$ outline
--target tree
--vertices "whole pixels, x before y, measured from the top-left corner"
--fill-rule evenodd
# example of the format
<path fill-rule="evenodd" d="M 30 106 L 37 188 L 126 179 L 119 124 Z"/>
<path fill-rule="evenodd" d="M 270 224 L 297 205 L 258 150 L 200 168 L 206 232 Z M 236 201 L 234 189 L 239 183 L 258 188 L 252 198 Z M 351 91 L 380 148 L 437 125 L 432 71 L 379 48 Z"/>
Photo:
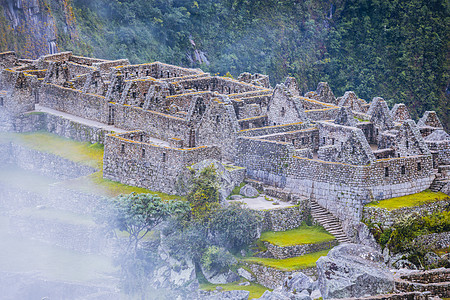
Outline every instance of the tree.
<path fill-rule="evenodd" d="M 219 191 L 218 177 L 216 173 L 216 170 L 213 165 L 210 165 L 201 170 L 198 176 L 193 175 L 191 190 L 187 198 L 191 207 L 192 219 L 197 222 L 206 224 L 209 220 L 210 214 L 219 207 Z"/>
<path fill-rule="evenodd" d="M 189 206 L 186 202 L 178 200 L 163 200 L 156 195 L 148 194 L 137 194 L 133 193 L 128 195 L 120 195 L 112 200 L 110 208 L 110 218 L 106 221 L 110 228 L 127 232 L 129 235 L 128 251 L 134 245 L 134 253 L 137 250 L 139 242 L 151 231 L 169 217 L 174 215 L 183 214 L 189 210 Z"/>

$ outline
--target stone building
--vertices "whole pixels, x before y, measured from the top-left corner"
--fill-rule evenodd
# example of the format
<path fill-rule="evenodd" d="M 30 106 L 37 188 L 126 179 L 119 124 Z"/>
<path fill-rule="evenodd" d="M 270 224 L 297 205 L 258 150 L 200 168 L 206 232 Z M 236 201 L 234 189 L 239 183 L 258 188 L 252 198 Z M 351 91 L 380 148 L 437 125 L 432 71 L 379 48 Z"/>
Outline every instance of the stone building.
<path fill-rule="evenodd" d="M 319 83 L 317 90 L 301 96 L 295 78 L 288 78 L 272 90 L 266 75 L 244 73 L 236 80 L 227 77 L 213 76 L 198 69 L 189 69 L 157 62 L 132 66 L 127 59 L 112 61 L 75 56 L 70 52 L 48 55 L 35 60 L 22 60 L 10 52 L 0 54 L 0 130 L 17 132 L 44 129 L 70 138 L 105 143 L 104 166 L 104 177 L 129 184 L 169 193 L 177 193 L 176 185 L 189 166 L 207 159 L 213 159 L 246 168 L 246 177 L 314 200 L 341 220 L 360 221 L 363 205 L 371 201 L 416 193 L 429 188 L 439 171 L 450 164 L 450 141 L 435 112 L 426 112 L 417 124 L 410 118 L 406 105 L 398 104 L 391 110 L 382 98 L 376 97 L 369 103 L 349 91 L 337 99 L 326 82 Z M 449 180 L 444 175 L 439 180 Z"/>

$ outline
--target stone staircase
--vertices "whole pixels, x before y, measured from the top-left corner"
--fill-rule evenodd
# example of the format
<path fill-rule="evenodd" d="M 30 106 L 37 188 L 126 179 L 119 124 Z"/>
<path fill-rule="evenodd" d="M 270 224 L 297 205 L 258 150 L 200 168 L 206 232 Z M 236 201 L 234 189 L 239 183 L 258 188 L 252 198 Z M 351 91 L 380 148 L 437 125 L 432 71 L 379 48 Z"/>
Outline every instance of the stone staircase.
<path fill-rule="evenodd" d="M 351 243 L 351 241 L 345 234 L 340 224 L 339 220 L 324 208 L 319 205 L 315 200 L 311 200 L 311 214 L 314 219 L 321 225 L 341 243 Z"/>
<path fill-rule="evenodd" d="M 434 180 L 430 186 L 429 190 L 430 189 L 433 192 L 439 192 L 447 182 L 446 181 Z"/>

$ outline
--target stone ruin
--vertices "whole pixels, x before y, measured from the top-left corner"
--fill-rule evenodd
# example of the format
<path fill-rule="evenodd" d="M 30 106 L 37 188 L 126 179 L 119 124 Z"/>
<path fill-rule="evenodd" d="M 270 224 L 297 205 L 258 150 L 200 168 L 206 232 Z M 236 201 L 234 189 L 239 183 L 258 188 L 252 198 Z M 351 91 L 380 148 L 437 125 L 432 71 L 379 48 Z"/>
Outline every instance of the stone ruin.
<path fill-rule="evenodd" d="M 368 202 L 416 193 L 428 189 L 435 179 L 437 171 L 450 164 L 450 140 L 435 112 L 426 112 L 417 124 L 412 120 L 405 105 L 397 103 L 391 111 L 383 98 L 376 97 L 369 103 L 349 91 L 337 99 L 326 82 L 319 83 L 317 90 L 301 96 L 295 78 L 291 78 L 271 89 L 266 75 L 243 73 L 238 80 L 226 77 L 213 76 L 198 69 L 190 69 L 157 62 L 132 65 L 125 59 L 113 61 L 76 56 L 69 52 L 43 56 L 36 60 L 22 60 L 10 52 L 0 54 L 0 130 L 17 132 L 45 130 L 74 139 L 105 143 L 103 177 L 128 184 L 168 193 L 180 193 L 179 186 L 188 167 L 207 159 L 212 159 L 245 168 L 247 178 L 315 200 L 342 221 L 360 221 L 363 207 Z"/>

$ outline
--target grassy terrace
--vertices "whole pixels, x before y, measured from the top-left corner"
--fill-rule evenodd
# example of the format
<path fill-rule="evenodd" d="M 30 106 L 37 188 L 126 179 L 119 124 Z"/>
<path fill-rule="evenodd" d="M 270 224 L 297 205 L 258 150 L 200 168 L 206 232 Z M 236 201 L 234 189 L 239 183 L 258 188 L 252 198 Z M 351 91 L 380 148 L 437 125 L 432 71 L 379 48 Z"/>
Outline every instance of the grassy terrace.
<path fill-rule="evenodd" d="M 315 267 L 316 265 L 316 261 L 322 256 L 326 256 L 330 250 L 329 249 L 293 258 L 281 259 L 260 258 L 256 257 L 244 258 L 241 261 L 263 265 L 277 269 L 285 271 L 293 271 L 298 270 Z"/>
<path fill-rule="evenodd" d="M 422 205 L 429 202 L 433 202 L 443 200 L 449 198 L 449 196 L 441 192 L 433 192 L 429 190 L 425 190 L 425 191 L 418 193 L 405 196 L 388 199 L 380 201 L 374 202 L 369 203 L 366 207 L 374 207 L 383 208 L 389 210 L 393 210 L 405 207 L 412 207 Z"/>
<path fill-rule="evenodd" d="M 61 137 L 47 132 L 36 132 L 34 133 L 24 133 L 20 134 L 10 133 L 0 133 L 0 143 L 13 142 L 41 152 L 50 153 L 74 162 L 93 167 L 100 170 L 103 168 L 103 161 L 104 147 L 100 144 L 93 144 L 86 142 L 79 142 Z M 143 188 L 135 187 L 104 179 L 102 171 L 99 171 L 88 176 L 83 177 L 59 183 L 65 187 L 84 192 L 113 197 L 120 194 L 139 193 L 147 193 L 156 194 L 163 199 L 178 199 L 183 197 L 169 195 L 164 193 L 156 192 Z M 0 180 L 7 182 L 9 180 L 7 174 L 0 173 Z M 46 191 L 48 185 L 43 185 Z M 31 178 L 30 181 L 35 180 L 35 178 Z M 40 189 L 37 185 L 35 189 Z M 24 173 L 19 171 L 17 173 Z"/>
<path fill-rule="evenodd" d="M 217 286 L 221 286 L 223 289 L 223 291 L 240 290 L 245 290 L 250 292 L 249 299 L 251 299 L 260 298 L 265 291 L 269 289 L 259 284 L 252 283 L 248 286 L 241 286 L 237 283 L 232 283 L 215 285 L 215 284 L 208 283 L 204 283 L 199 285 L 202 290 L 211 291 L 215 290 Z"/>
<path fill-rule="evenodd" d="M 323 227 L 319 226 L 309 226 L 303 223 L 303 225 L 295 229 L 290 230 L 282 232 L 274 232 L 270 231 L 262 233 L 260 240 L 263 241 L 268 242 L 274 245 L 282 247 L 305 244 L 312 244 L 325 242 L 330 241 L 336 239 L 332 235 L 327 232 Z"/>

